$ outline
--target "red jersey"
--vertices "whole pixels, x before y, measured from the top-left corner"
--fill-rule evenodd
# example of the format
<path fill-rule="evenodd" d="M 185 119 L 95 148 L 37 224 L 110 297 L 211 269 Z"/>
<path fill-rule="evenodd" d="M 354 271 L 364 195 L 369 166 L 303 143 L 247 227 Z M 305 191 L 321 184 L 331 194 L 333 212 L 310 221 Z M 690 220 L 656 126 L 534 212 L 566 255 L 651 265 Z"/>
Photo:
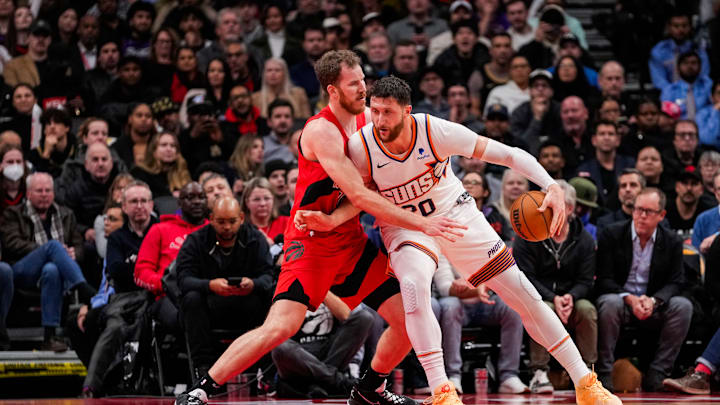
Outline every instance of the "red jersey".
<path fill-rule="evenodd" d="M 299 170 L 293 207 L 290 214 L 290 218 L 294 218 L 295 212 L 299 209 L 321 211 L 327 214 L 332 213 L 339 204 L 344 195 L 318 162 L 308 160 L 304 156 L 298 139 L 298 166 Z M 346 242 L 356 237 L 365 236 L 357 216 L 329 232 L 314 232 L 312 236 L 307 232 L 297 230 L 293 221 L 289 221 L 285 233 L 285 245 L 290 240 L 303 240 L 308 241 L 331 238 L 339 238 Z M 324 118 L 336 126 L 343 137 L 345 154 L 348 155 L 347 143 L 348 136 L 328 105 L 316 115 L 308 119 L 305 125 L 318 118 Z M 366 124 L 365 113 L 356 115 L 356 129 L 358 130 Z"/>

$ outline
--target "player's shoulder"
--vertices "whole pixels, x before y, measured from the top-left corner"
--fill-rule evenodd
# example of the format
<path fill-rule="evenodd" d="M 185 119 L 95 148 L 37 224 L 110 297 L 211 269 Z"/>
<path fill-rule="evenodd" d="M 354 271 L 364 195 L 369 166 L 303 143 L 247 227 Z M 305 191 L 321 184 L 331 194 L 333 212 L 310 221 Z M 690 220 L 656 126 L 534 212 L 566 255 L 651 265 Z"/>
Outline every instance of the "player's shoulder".
<path fill-rule="evenodd" d="M 323 117 L 318 117 L 307 123 L 303 130 L 302 136 L 305 140 L 327 142 L 331 142 L 334 140 L 342 141 L 343 138 L 341 133 L 337 127 L 331 122 Z"/>

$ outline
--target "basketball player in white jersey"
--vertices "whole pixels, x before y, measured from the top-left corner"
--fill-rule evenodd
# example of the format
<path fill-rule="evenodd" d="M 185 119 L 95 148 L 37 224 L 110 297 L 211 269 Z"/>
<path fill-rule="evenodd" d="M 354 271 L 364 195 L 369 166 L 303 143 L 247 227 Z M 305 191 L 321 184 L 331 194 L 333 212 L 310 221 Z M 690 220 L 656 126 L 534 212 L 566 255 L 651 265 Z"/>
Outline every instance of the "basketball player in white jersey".
<path fill-rule="evenodd" d="M 534 287 L 516 265 L 510 251 L 486 220 L 453 172 L 449 163 L 452 155 L 463 155 L 510 167 L 548 191 L 540 209 L 553 208 L 551 234 L 557 234 L 565 218 L 563 191 L 532 156 L 526 152 L 478 135 L 461 125 L 425 114 L 411 114 L 410 87 L 397 77 L 386 77 L 377 82 L 371 92 L 371 122 L 353 135 L 348 142 L 349 155 L 367 184 L 371 184 L 387 199 L 396 205 L 423 216 L 445 216 L 469 227 L 463 236 L 453 242 L 379 221 L 383 239 L 390 258 L 390 267 L 400 282 L 408 335 L 428 378 L 429 385 L 434 391 L 433 404 L 461 403 L 452 384 L 445 375 L 441 342 L 441 332 L 430 305 L 432 275 L 437 267 L 438 255 L 445 255 L 462 276 L 475 286 L 485 283 L 521 316 L 524 326 L 532 338 L 546 348 L 568 372 L 575 385 L 577 402 L 582 405 L 621 404 L 620 400 L 605 389 L 584 363 L 576 347 L 555 313 L 544 303 Z M 301 211 L 295 217 L 295 224 L 302 229 L 324 230 L 343 222 L 358 211 L 345 202 L 329 216 L 315 211 Z"/>

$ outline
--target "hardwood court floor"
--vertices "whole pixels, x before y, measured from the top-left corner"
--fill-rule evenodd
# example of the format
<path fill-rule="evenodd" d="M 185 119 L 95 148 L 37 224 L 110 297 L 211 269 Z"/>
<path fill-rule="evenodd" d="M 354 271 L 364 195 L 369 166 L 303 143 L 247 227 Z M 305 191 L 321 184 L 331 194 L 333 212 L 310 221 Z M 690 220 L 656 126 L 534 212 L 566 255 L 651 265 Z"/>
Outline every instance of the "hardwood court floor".
<path fill-rule="evenodd" d="M 461 396 L 464 405 L 500 405 L 509 404 L 552 405 L 575 404 L 573 392 L 567 391 L 560 391 L 551 396 L 529 395 L 489 395 L 485 396 L 465 395 Z M 137 405 L 172 405 L 174 401 L 170 398 L 165 399 L 148 397 L 135 397 L 137 398 L 87 399 L 52 399 L 0 400 L 0 405 L 120 405 L 124 404 Z M 646 394 L 620 394 L 624 404 L 647 404 L 673 405 L 714 404 L 720 405 L 720 395 L 700 396 L 689 396 L 661 393 L 648 393 Z M 315 404 L 342 405 L 347 403 L 343 400 L 301 400 L 269 399 L 261 397 L 251 397 L 243 399 L 218 398 L 211 400 L 210 404 L 265 405 L 306 405 Z M 425 398 L 416 397 L 420 402 Z"/>

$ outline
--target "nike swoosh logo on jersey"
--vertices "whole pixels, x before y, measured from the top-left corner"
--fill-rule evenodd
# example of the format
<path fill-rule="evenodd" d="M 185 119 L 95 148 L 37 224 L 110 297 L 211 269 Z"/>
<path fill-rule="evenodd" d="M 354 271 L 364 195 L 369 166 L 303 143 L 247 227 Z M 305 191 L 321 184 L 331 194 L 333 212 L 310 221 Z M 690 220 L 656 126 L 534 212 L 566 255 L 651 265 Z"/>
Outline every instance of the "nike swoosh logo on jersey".
<path fill-rule="evenodd" d="M 385 162 L 384 164 L 380 164 L 380 163 L 377 164 L 377 168 L 381 168 L 391 163 L 392 162 Z"/>

